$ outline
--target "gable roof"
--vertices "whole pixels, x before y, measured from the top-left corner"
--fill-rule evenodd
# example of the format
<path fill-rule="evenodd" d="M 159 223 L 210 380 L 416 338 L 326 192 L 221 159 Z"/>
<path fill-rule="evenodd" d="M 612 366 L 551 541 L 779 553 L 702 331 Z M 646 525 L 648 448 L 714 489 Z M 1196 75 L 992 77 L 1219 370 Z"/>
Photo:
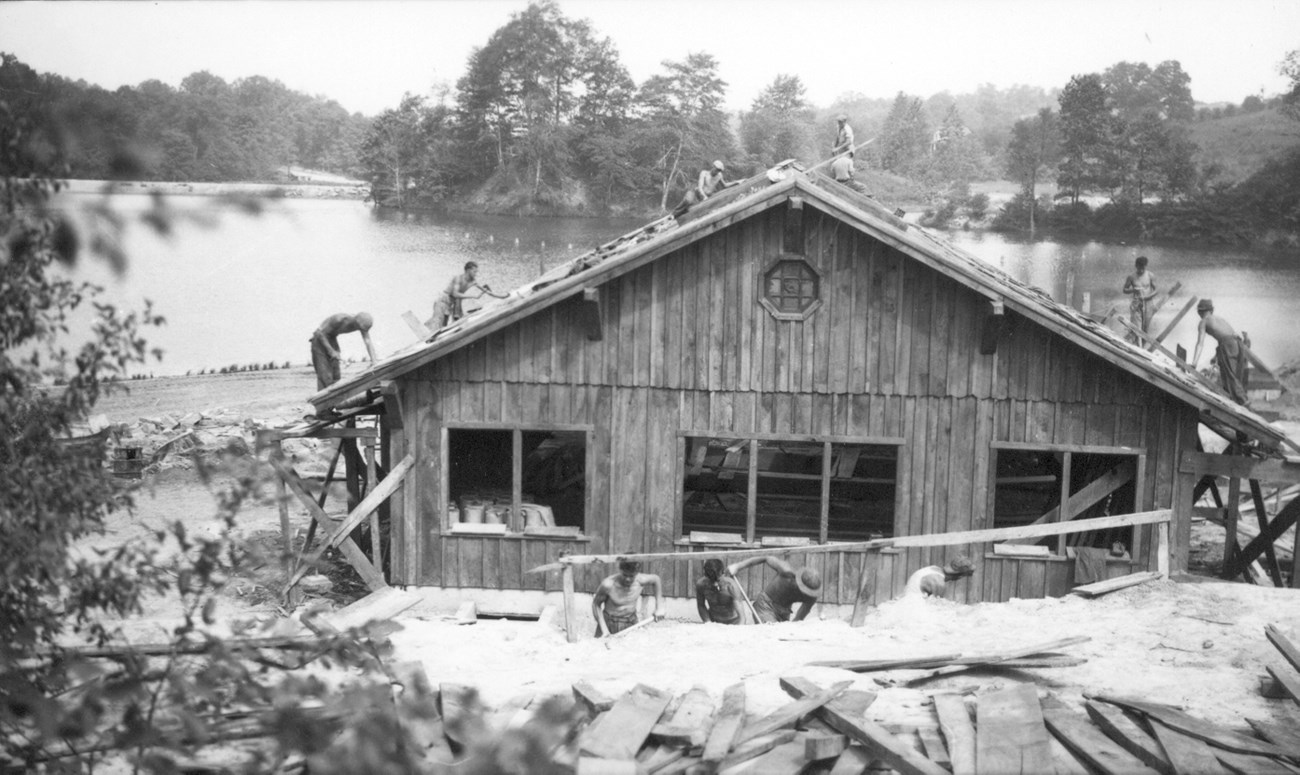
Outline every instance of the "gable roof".
<path fill-rule="evenodd" d="M 1135 346 L 1086 315 L 965 252 L 930 231 L 902 221 L 881 204 L 823 176 L 787 162 L 715 196 L 693 209 L 680 225 L 669 215 L 556 267 L 495 303 L 442 329 L 428 339 L 403 348 L 360 373 L 325 388 L 308 398 L 317 410 L 335 407 L 354 395 L 420 367 L 556 303 L 633 270 L 739 221 L 799 196 L 838 219 L 988 298 L 1077 344 L 1084 349 L 1201 411 L 1202 421 L 1221 434 L 1237 430 L 1274 448 L 1291 442 L 1262 417 L 1218 392 L 1201 377 L 1164 356 Z"/>

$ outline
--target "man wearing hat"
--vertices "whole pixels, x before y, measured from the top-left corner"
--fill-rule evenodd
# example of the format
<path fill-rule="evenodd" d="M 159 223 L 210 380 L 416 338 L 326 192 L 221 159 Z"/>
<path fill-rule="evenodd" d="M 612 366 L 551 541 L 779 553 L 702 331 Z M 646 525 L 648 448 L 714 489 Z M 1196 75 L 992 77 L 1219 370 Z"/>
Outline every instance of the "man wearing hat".
<path fill-rule="evenodd" d="M 846 153 L 851 160 L 854 155 L 854 134 L 852 129 L 848 122 L 848 118 L 847 114 L 839 113 L 836 118 L 838 125 L 838 130 L 831 154 L 833 158 Z"/>
<path fill-rule="evenodd" d="M 703 169 L 699 174 L 696 187 L 687 192 L 683 199 L 673 211 L 673 217 L 679 217 L 687 212 L 689 208 L 705 200 L 719 189 L 736 185 L 736 183 L 725 181 L 724 177 L 725 165 L 721 160 L 715 160 L 710 167 Z"/>
<path fill-rule="evenodd" d="M 1201 299 L 1196 309 L 1201 318 L 1198 328 L 1197 341 L 1191 363 L 1193 369 L 1197 368 L 1206 333 L 1210 334 L 1217 342 L 1215 361 L 1218 367 L 1221 387 L 1233 400 L 1242 405 L 1248 405 L 1246 384 L 1248 364 L 1246 346 L 1233 327 L 1222 318 L 1214 314 L 1214 305 L 1211 299 Z"/>
<path fill-rule="evenodd" d="M 946 587 L 946 583 L 973 575 L 974 569 L 968 557 L 960 556 L 951 560 L 943 566 L 929 566 L 916 571 L 909 577 L 903 593 L 905 597 L 943 597 Z"/>
<path fill-rule="evenodd" d="M 787 562 L 772 556 L 764 556 L 743 560 L 728 567 L 727 572 L 733 576 L 744 568 L 759 564 L 766 564 L 778 574 L 753 601 L 752 606 L 759 623 L 763 623 L 804 620 L 820 596 L 821 576 L 814 570 L 807 568 L 797 570 Z M 799 610 L 793 611 L 797 604 Z"/>

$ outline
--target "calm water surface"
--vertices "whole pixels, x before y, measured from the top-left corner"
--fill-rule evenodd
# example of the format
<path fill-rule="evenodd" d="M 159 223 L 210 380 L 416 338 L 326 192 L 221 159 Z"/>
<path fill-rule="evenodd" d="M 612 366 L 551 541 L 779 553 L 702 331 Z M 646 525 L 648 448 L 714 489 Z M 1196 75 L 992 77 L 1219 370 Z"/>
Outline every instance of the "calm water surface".
<path fill-rule="evenodd" d="M 637 220 L 380 213 L 357 201 L 290 199 L 257 218 L 226 213 L 212 229 L 184 219 L 168 239 L 133 225 L 125 242 L 131 265 L 123 278 L 114 278 L 103 266 L 87 265 L 78 270 L 81 276 L 105 285 L 111 300 L 133 308 L 150 298 L 168 325 L 149 334 L 150 343 L 164 349 L 164 360 L 145 369 L 156 374 L 178 374 L 234 364 L 308 362 L 308 337 L 323 318 L 335 312 L 371 311 L 376 321 L 372 336 L 381 357 L 416 341 L 400 315 L 410 309 L 422 320 L 430 315 L 434 297 L 468 259 L 481 263 L 479 279 L 501 292 L 516 287 L 546 269 L 642 224 Z M 1118 303 L 1126 314 L 1127 301 L 1119 291 L 1136 255 L 1147 254 L 1160 288 L 1182 281 L 1184 290 L 1157 315 L 1152 328 L 1161 329 L 1190 295 L 1214 298 L 1218 310 L 1240 330 L 1248 331 L 1260 356 L 1273 365 L 1300 357 L 1300 255 L 1095 243 L 1017 242 L 997 233 L 954 232 L 947 235 L 955 244 L 1062 299 L 1069 274 L 1074 273 L 1074 304 L 1089 293 L 1092 310 L 1101 312 Z M 196 215 L 211 210 L 212 199 L 174 196 L 167 201 L 181 214 Z M 1189 313 L 1167 341 L 1193 349 L 1196 316 Z M 113 205 L 126 214 L 148 209 L 147 196 L 117 194 Z M 366 356 L 359 336 L 340 339 L 345 357 L 362 359 Z M 68 202 L 90 201 L 89 197 L 68 194 Z"/>

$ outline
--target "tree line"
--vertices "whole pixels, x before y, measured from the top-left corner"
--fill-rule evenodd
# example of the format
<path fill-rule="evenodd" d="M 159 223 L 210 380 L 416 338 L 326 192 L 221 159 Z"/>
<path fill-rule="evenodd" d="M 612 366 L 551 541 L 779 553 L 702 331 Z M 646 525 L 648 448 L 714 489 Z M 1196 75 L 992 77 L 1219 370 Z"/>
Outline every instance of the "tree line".
<path fill-rule="evenodd" d="M 58 161 L 67 177 L 92 179 L 191 181 L 268 181 L 277 179 L 277 170 L 295 165 L 343 172 L 356 170 L 358 147 L 370 124 L 361 114 L 350 114 L 336 102 L 292 91 L 279 82 L 258 75 L 229 82 L 206 71 L 189 74 L 177 88 L 155 80 L 111 90 L 52 74 L 39 74 L 10 54 L 0 54 L 0 96 L 14 112 L 32 120 L 32 143 Z"/>
<path fill-rule="evenodd" d="M 1101 73 L 1075 74 L 1060 92 L 1057 110 L 1047 107 L 1014 123 L 1005 156 L 1004 175 L 1020 184 L 1020 191 L 998 215 L 993 226 L 1006 230 L 1073 232 L 1137 238 L 1248 242 L 1273 229 L 1300 235 L 1300 150 L 1273 160 L 1248 179 L 1234 184 L 1219 181 L 1213 165 L 1198 166 L 1189 127 L 1195 122 L 1233 116 L 1238 110 L 1195 108 L 1190 89 L 1190 78 L 1176 61 L 1165 61 L 1153 68 L 1143 63 L 1118 62 Z M 1291 80 L 1289 92 L 1266 101 L 1253 95 L 1244 99 L 1239 112 L 1256 113 L 1272 108 L 1300 120 L 1300 66 L 1293 51 L 1278 69 Z M 1040 184 L 1055 183 L 1055 197 L 1039 196 Z M 1087 199 L 1104 200 L 1095 209 Z"/>

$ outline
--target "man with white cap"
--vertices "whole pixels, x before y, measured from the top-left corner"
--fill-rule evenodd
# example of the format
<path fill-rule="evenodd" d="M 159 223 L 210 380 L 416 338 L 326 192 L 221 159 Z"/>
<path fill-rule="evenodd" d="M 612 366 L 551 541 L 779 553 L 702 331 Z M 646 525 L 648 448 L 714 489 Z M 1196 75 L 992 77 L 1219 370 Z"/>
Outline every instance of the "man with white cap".
<path fill-rule="evenodd" d="M 844 113 L 839 113 L 836 118 L 838 125 L 837 133 L 831 154 L 834 157 L 847 153 L 851 160 L 854 154 L 854 134 L 852 129 L 848 122 L 848 116 Z"/>
<path fill-rule="evenodd" d="M 736 183 L 724 180 L 725 164 L 720 160 L 715 160 L 710 167 L 703 169 L 699 174 L 696 187 L 687 192 L 683 199 L 673 211 L 673 217 L 679 217 L 687 212 L 693 206 L 702 202 L 721 188 L 730 187 Z"/>
<path fill-rule="evenodd" d="M 310 339 L 312 363 L 317 377 L 317 389 L 321 390 L 341 379 L 341 354 L 339 349 L 338 336 L 345 333 L 359 332 L 362 336 L 372 365 L 377 359 L 374 348 L 368 333 L 373 323 L 372 316 L 364 312 L 353 314 L 337 313 L 326 318 L 314 332 Z"/>
<path fill-rule="evenodd" d="M 970 560 L 965 556 L 960 556 L 951 560 L 943 566 L 929 566 L 916 571 L 909 577 L 903 593 L 905 597 L 942 597 L 946 589 L 946 583 L 973 575 L 974 569 Z"/>
<path fill-rule="evenodd" d="M 759 623 L 790 621 L 803 621 L 820 597 L 821 579 L 817 571 L 807 568 L 797 570 L 787 562 L 774 556 L 763 556 L 740 561 L 728 567 L 728 573 L 733 576 L 742 569 L 759 564 L 766 564 L 778 574 L 753 601 L 752 606 Z M 798 611 L 793 610 L 798 604 Z"/>

